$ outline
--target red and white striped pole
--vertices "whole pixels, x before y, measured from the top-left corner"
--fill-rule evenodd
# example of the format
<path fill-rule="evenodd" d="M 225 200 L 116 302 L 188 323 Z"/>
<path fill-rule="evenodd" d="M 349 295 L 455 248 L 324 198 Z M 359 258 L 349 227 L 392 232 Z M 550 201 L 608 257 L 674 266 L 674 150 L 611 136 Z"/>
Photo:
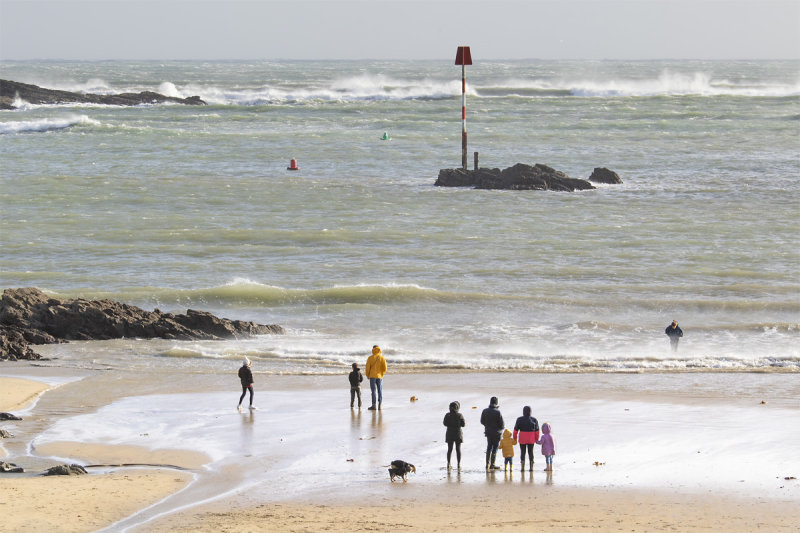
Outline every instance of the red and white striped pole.
<path fill-rule="evenodd" d="M 467 168 L 467 142 L 466 119 L 466 90 L 465 67 L 467 65 L 472 65 L 470 49 L 468 46 L 458 46 L 455 64 L 462 66 L 462 167 L 465 171 Z"/>

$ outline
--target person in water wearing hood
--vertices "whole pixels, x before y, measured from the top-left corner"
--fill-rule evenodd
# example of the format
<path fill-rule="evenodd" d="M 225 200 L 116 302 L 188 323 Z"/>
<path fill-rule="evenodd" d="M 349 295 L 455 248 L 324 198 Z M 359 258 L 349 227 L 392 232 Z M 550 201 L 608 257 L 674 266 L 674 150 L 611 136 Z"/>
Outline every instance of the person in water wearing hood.
<path fill-rule="evenodd" d="M 510 430 L 505 429 L 500 443 L 500 447 L 502 451 L 504 459 L 504 469 L 513 470 L 514 447 L 517 443 L 517 439 L 513 438 Z"/>
<path fill-rule="evenodd" d="M 673 320 L 671 324 L 665 329 L 665 334 L 669 336 L 671 347 L 673 352 L 677 351 L 679 339 L 684 335 L 681 329 L 678 325 L 677 321 Z"/>
<path fill-rule="evenodd" d="M 551 427 L 549 423 L 544 423 L 542 426 L 542 437 L 535 443 L 541 445 L 541 451 L 546 459 L 546 466 L 545 471 L 552 471 L 553 457 L 555 454 L 555 448 L 554 439 L 551 433 Z"/>
<path fill-rule="evenodd" d="M 249 409 L 255 410 L 256 408 L 253 404 L 254 389 L 253 388 L 253 377 L 251 369 L 251 361 L 245 355 L 242 367 L 240 367 L 238 373 L 242 386 L 242 391 L 237 408 L 240 412 L 242 409 L 242 401 L 249 390 L 250 402 Z"/>
<path fill-rule="evenodd" d="M 495 461 L 498 448 L 502 433 L 505 428 L 503 417 L 499 409 L 498 397 L 491 397 L 489 407 L 483 410 L 481 415 L 480 422 L 485 428 L 485 435 L 487 439 L 486 460 L 486 470 L 496 470 L 500 468 L 495 465 Z"/>
<path fill-rule="evenodd" d="M 532 472 L 534 461 L 533 446 L 539 439 L 539 425 L 537 419 L 531 416 L 531 407 L 526 405 L 523 409 L 523 415 L 517 418 L 514 428 L 513 438 L 518 440 L 521 450 L 521 470 L 524 471 L 526 454 L 528 454 L 530 463 L 530 469 Z"/>
<path fill-rule="evenodd" d="M 376 410 L 376 391 L 377 393 L 377 409 L 381 410 L 382 400 L 382 380 L 387 370 L 387 364 L 378 345 L 374 345 L 372 349 L 372 355 L 367 359 L 365 371 L 366 375 L 370 382 L 371 396 L 372 404 L 367 410 Z"/>
<path fill-rule="evenodd" d="M 361 383 L 363 380 L 363 376 L 359 368 L 357 363 L 352 363 L 352 370 L 349 374 L 350 392 L 350 396 L 351 400 L 350 407 L 354 407 L 355 398 L 357 395 L 358 401 L 358 409 L 362 407 L 361 387 Z"/>
<path fill-rule="evenodd" d="M 449 408 L 449 412 L 445 414 L 443 423 L 447 428 L 446 432 L 447 452 L 447 470 L 450 471 L 451 467 L 451 458 L 454 445 L 456 450 L 457 460 L 457 467 L 460 472 L 461 468 L 461 444 L 463 440 L 463 434 L 462 429 L 465 425 L 465 420 L 463 414 L 459 413 L 460 405 L 458 401 L 450 402 Z"/>

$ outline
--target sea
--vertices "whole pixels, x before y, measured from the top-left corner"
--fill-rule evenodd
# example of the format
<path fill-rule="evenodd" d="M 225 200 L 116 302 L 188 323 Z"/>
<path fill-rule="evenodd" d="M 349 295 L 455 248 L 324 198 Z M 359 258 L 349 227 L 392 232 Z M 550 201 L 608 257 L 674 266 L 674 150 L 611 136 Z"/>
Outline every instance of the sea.
<path fill-rule="evenodd" d="M 588 178 L 596 166 L 616 171 L 624 183 L 580 192 L 475 190 L 434 186 L 439 169 L 461 167 L 461 68 L 450 61 L 0 61 L 0 77 L 53 89 L 102 94 L 148 91 L 179 97 L 199 96 L 209 105 L 33 105 L 17 98 L 18 109 L 0 113 L 0 289 L 33 286 L 61 298 L 114 299 L 141 307 L 179 313 L 198 308 L 229 318 L 284 326 L 286 334 L 220 341 L 120 340 L 35 347 L 49 359 L 40 365 L 210 372 L 235 369 L 246 355 L 257 372 L 281 374 L 336 374 L 365 359 L 377 343 L 394 372 L 482 371 L 607 373 L 710 372 L 800 373 L 800 61 L 476 61 L 465 69 L 469 167 L 477 151 L 480 167 L 505 168 L 517 163 L 544 164 L 577 178 Z M 675 319 L 685 333 L 674 353 L 663 330 Z M 286 170 L 294 158 L 300 170 Z"/>

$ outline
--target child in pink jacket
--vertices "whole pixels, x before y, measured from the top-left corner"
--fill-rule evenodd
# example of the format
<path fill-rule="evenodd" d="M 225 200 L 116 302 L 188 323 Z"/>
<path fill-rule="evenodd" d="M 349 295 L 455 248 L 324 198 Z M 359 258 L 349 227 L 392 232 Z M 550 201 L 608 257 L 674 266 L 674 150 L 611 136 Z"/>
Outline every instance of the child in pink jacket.
<path fill-rule="evenodd" d="M 535 443 L 541 445 L 541 450 L 546 459 L 546 465 L 545 471 L 552 471 L 553 456 L 555 455 L 555 446 L 553 437 L 551 434 L 551 427 L 549 423 L 544 423 L 541 428 L 543 433 L 540 439 Z"/>

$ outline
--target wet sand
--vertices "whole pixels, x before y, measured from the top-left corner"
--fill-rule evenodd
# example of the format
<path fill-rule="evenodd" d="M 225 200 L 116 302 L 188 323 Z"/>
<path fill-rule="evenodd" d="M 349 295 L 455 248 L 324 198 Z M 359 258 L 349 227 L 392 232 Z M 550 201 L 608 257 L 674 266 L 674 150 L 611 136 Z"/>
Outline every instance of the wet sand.
<path fill-rule="evenodd" d="M 15 510 L 14 530 L 28 531 L 45 501 L 65 531 L 91 531 L 114 524 L 113 531 L 345 531 L 374 529 L 423 531 L 546 528 L 558 531 L 578 527 L 606 530 L 792 530 L 800 520 L 800 485 L 793 479 L 800 470 L 794 451 L 800 420 L 792 375 L 774 379 L 772 387 L 746 375 L 727 377 L 545 376 L 490 373 L 386 376 L 384 411 L 350 410 L 346 376 L 256 376 L 256 411 L 236 412 L 237 391 L 225 380 L 188 376 L 177 394 L 169 376 L 87 372 L 79 379 L 50 390 L 12 426 L 16 441 L 9 461 L 32 466 L 71 461 L 87 464 L 149 463 L 187 468 L 105 468 L 80 477 L 46 478 L 18 475 L 0 477 L 0 490 L 14 496 L 0 505 Z M 482 467 L 484 440 L 478 418 L 492 391 L 497 391 L 508 428 L 526 403 L 532 405 L 540 423 L 551 422 L 558 443 L 554 473 L 547 475 L 537 446 L 534 472 L 516 470 L 487 474 Z M 451 400 L 459 399 L 467 422 L 462 472 L 445 470 L 442 416 Z M 7 405 L 24 405 L 30 389 L 24 380 L 0 378 Z M 419 466 L 407 483 L 389 481 L 386 465 L 399 457 Z M 755 400 L 772 389 L 774 398 Z"/>

